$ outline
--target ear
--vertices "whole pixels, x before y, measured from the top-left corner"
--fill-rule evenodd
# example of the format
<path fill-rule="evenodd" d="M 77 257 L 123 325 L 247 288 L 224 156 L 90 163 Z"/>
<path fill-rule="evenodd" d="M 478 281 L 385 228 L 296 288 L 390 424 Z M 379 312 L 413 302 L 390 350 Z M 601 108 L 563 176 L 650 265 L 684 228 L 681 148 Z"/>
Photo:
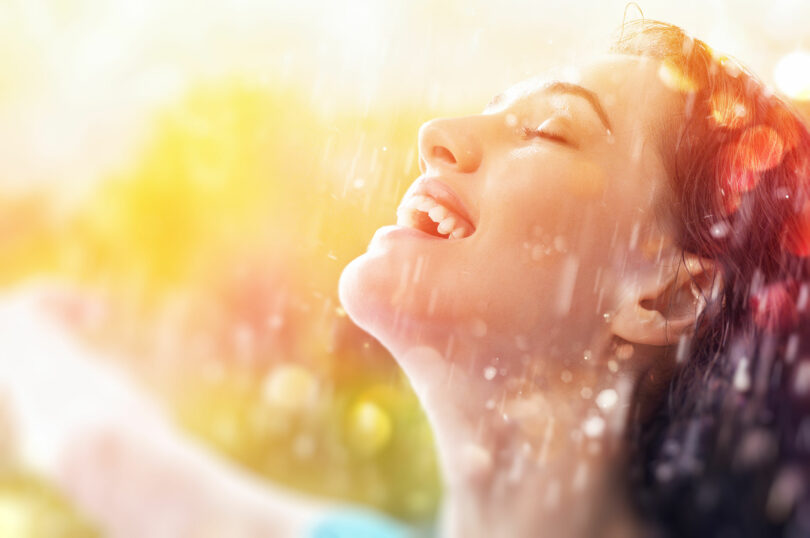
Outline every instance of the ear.
<path fill-rule="evenodd" d="M 687 254 L 672 268 L 662 267 L 658 274 L 645 278 L 641 278 L 626 290 L 611 320 L 611 331 L 617 336 L 632 343 L 659 346 L 666 346 L 676 343 L 682 335 L 691 332 L 698 317 L 705 307 L 707 297 L 717 293 L 722 289 L 722 280 L 715 261 Z"/>

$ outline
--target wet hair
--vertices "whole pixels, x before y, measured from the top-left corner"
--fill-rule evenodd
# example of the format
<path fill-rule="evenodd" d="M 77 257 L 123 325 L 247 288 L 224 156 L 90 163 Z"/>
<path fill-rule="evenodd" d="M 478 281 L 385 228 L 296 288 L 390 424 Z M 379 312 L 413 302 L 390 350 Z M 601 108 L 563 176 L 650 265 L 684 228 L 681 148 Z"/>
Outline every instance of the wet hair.
<path fill-rule="evenodd" d="M 660 141 L 670 174 L 672 199 L 667 211 L 677 227 L 676 240 L 684 252 L 713 260 L 722 278 L 702 295 L 706 305 L 690 340 L 678 343 L 678 369 L 658 410 L 645 422 L 635 425 L 630 432 L 635 449 L 629 487 L 640 515 L 661 536 L 810 536 L 810 247 L 810 133 L 793 108 L 737 62 L 719 54 L 678 27 L 661 22 L 641 20 L 625 24 L 611 51 L 660 60 L 659 74 L 663 82 L 683 95 L 683 115 L 678 118 L 676 131 Z"/>

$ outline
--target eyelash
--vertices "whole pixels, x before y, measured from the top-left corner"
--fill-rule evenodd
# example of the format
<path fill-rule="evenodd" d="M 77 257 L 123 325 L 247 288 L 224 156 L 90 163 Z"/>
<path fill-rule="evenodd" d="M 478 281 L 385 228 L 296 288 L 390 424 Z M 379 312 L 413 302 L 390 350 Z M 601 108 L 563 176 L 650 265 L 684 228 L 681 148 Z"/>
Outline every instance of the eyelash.
<path fill-rule="evenodd" d="M 536 128 L 523 127 L 521 130 L 522 136 L 527 139 L 534 138 L 542 138 L 573 147 L 573 144 L 567 139 L 561 135 L 541 129 L 542 125 Z"/>

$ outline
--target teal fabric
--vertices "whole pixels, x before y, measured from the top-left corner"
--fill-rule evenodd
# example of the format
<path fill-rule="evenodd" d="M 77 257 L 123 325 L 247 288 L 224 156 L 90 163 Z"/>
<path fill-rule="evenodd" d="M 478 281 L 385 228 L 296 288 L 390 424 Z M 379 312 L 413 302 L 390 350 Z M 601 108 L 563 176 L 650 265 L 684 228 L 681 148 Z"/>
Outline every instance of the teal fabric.
<path fill-rule="evenodd" d="M 358 511 L 342 511 L 331 514 L 318 523 L 312 530 L 307 538 L 410 538 L 415 535 L 410 528 L 389 518 L 369 512 L 357 510 Z"/>

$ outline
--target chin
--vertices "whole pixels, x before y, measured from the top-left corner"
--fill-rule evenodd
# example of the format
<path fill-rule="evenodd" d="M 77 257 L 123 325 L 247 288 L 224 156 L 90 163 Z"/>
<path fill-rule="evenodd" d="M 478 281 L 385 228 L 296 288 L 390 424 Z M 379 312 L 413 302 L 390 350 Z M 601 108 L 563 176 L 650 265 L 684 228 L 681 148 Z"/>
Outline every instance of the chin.
<path fill-rule="evenodd" d="M 366 253 L 355 259 L 344 268 L 339 280 L 338 291 L 341 305 L 355 324 L 378 340 L 390 351 L 394 352 L 404 346 L 409 346 L 424 339 L 431 332 L 439 328 L 436 317 L 427 315 L 424 311 L 428 300 L 422 296 L 423 287 L 412 287 L 409 294 L 397 298 L 397 292 L 400 288 L 399 272 L 391 268 L 400 265 L 382 256 Z"/>
<path fill-rule="evenodd" d="M 355 324 L 379 340 L 385 323 L 391 323 L 392 312 L 391 313 L 390 294 L 385 293 L 386 286 L 380 282 L 380 277 L 386 277 L 385 271 L 381 268 L 374 269 L 374 265 L 368 254 L 363 254 L 348 264 L 341 273 L 338 285 L 338 293 L 340 302 L 343 308 Z"/>

